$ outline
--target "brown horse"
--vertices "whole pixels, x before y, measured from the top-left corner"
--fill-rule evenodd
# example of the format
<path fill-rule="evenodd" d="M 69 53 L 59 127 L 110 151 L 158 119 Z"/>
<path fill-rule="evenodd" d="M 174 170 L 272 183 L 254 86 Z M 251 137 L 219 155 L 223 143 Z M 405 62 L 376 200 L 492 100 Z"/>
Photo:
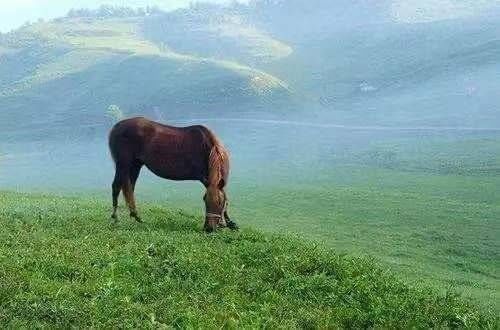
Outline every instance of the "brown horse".
<path fill-rule="evenodd" d="M 142 222 L 136 209 L 134 194 L 135 185 L 141 169 L 144 165 L 157 176 L 172 180 L 198 180 L 207 188 L 204 196 L 205 206 L 205 230 L 212 231 L 219 226 L 226 226 L 232 229 L 237 229 L 237 225 L 229 218 L 227 211 L 227 198 L 224 188 L 228 182 L 229 168 L 229 154 L 217 137 L 207 128 L 203 126 L 175 127 L 154 122 L 144 118 L 130 118 L 117 123 L 112 129 L 109 136 L 109 145 L 116 169 L 114 180 L 112 186 L 113 211 L 112 218 L 117 222 L 118 195 L 122 190 L 131 215 L 137 222 Z"/>

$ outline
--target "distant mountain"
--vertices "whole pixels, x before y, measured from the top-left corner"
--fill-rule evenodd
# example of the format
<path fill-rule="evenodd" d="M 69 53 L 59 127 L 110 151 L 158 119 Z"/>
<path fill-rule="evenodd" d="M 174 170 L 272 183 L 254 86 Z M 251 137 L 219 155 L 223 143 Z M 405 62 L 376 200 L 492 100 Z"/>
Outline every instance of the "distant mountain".
<path fill-rule="evenodd" d="M 500 4 L 476 15 L 468 15 L 454 19 L 438 20 L 415 24 L 400 22 L 394 1 L 338 1 L 316 0 L 309 2 L 294 0 L 286 1 L 257 1 L 248 7 L 241 7 L 251 24 L 270 32 L 274 37 L 287 43 L 293 50 L 290 55 L 265 64 L 259 67 L 283 80 L 308 103 L 307 109 L 320 107 L 326 112 L 325 118 L 349 124 L 416 125 L 436 125 L 500 127 L 500 93 L 496 92 L 500 81 Z"/>
<path fill-rule="evenodd" d="M 267 0 L 252 2 L 248 5 L 237 4 L 227 7 L 203 4 L 167 13 L 154 9 L 140 10 L 106 7 L 96 11 L 74 10 L 67 17 L 25 26 L 11 33 L 0 35 L 0 129 L 4 132 L 23 129 L 57 127 L 61 124 L 98 125 L 107 121 L 106 108 L 115 103 L 129 115 L 140 114 L 167 119 L 198 116 L 240 116 L 244 115 L 303 116 L 314 113 L 327 120 L 345 123 L 356 123 L 482 126 L 499 126 L 500 120 L 498 85 L 500 81 L 500 11 L 490 10 L 488 15 L 417 24 L 407 24 L 393 19 L 392 1 L 335 1 Z"/>

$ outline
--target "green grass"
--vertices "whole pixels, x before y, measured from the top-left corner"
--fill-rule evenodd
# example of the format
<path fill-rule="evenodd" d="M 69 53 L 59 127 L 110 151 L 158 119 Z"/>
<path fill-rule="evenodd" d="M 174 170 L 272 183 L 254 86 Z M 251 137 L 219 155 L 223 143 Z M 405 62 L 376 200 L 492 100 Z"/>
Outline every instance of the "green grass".
<path fill-rule="evenodd" d="M 414 192 L 391 191 L 379 189 L 332 185 L 312 187 L 291 187 L 280 189 L 259 190 L 256 194 L 249 190 L 241 193 L 245 198 L 245 205 L 254 206 L 235 211 L 241 218 L 260 228 L 270 231 L 294 232 L 340 251 L 352 254 L 373 256 L 395 271 L 399 272 L 412 281 L 424 281 L 428 284 L 445 290 L 452 287 L 474 297 L 485 306 L 498 305 L 499 292 L 498 279 L 498 218 L 500 214 L 500 207 L 482 202 L 457 200 L 428 195 L 424 191 Z M 384 177 L 378 172 L 379 179 Z"/>
<path fill-rule="evenodd" d="M 333 249 L 339 253 L 373 257 L 411 283 L 423 283 L 443 292 L 451 288 L 475 300 L 482 308 L 500 311 L 500 253 L 500 178 L 496 175 L 499 167 L 498 150 L 498 139 L 447 140 L 422 142 L 394 141 L 371 147 L 366 151 L 348 155 L 337 164 L 307 166 L 302 164 L 296 172 L 286 166 L 295 161 L 291 155 L 284 163 L 267 164 L 265 173 L 256 174 L 247 179 L 237 169 L 246 166 L 237 159 L 229 190 L 233 215 L 244 225 L 252 226 L 268 232 L 291 233 Z M 200 207 L 201 188 L 186 188 L 154 178 L 153 180 L 143 179 L 139 182 L 139 206 L 143 201 L 153 199 L 168 205 L 174 205 L 195 213 Z M 389 152 L 394 156 L 383 162 L 368 156 Z"/>
<path fill-rule="evenodd" d="M 123 216 L 118 225 L 110 224 L 108 203 L 102 201 L 9 193 L 0 193 L 0 205 L 0 324 L 4 327 L 159 327 L 164 325 L 177 327 L 244 328 L 405 327 L 475 327 L 496 328 L 499 319 L 478 310 L 465 300 L 451 293 L 441 294 L 433 290 L 405 284 L 372 260 L 340 255 L 293 237 L 269 235 L 247 229 L 235 233 L 224 231 L 210 236 L 201 232 L 201 218 L 187 215 L 180 211 L 145 205 L 142 210 L 147 223 L 137 224 Z"/>

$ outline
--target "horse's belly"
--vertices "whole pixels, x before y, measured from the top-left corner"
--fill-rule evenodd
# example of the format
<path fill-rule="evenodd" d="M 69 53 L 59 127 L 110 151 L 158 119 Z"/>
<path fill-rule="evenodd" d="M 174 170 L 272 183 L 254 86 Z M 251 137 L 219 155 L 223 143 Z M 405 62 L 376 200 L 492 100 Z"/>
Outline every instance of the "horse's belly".
<path fill-rule="evenodd" d="M 202 174 L 198 166 L 189 159 L 183 158 L 176 158 L 178 159 L 154 160 L 147 160 L 144 162 L 146 167 L 152 172 L 156 175 L 163 178 L 171 180 L 200 180 L 203 175 Z"/>

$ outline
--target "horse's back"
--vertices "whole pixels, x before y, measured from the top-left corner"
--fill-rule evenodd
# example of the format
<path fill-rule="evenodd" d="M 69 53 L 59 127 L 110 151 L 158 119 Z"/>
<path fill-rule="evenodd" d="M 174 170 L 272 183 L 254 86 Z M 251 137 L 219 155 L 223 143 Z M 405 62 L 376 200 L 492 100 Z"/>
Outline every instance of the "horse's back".
<path fill-rule="evenodd" d="M 147 131 L 154 131 L 155 123 L 145 118 L 141 117 L 136 117 L 134 118 L 126 119 L 119 122 L 115 124 L 111 130 L 110 135 L 110 140 L 115 139 L 121 137 L 133 138 L 134 137 L 140 137 L 144 136 Z"/>
<path fill-rule="evenodd" d="M 115 124 L 111 130 L 110 135 L 110 140 L 117 138 L 115 137 L 142 138 L 147 138 L 153 136 L 155 133 L 171 135 L 183 135 L 187 134 L 196 135 L 199 137 L 208 137 L 214 134 L 206 127 L 202 125 L 197 125 L 181 127 L 172 126 L 152 121 L 143 117 L 136 117 L 132 118 L 126 119 Z"/>

